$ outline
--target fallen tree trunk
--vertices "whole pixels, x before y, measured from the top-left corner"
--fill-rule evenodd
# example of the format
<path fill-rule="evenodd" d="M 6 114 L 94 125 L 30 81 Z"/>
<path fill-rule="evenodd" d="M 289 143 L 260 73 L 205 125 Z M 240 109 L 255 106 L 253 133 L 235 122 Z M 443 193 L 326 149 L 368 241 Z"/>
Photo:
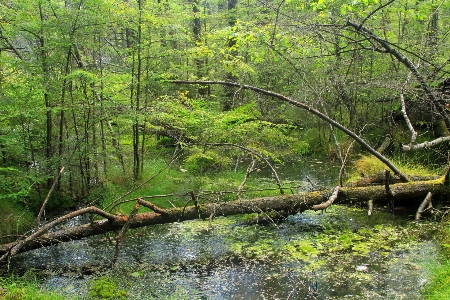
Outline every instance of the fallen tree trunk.
<path fill-rule="evenodd" d="M 200 204 L 183 208 L 161 209 L 148 202 L 139 199 L 139 203 L 151 208 L 153 212 L 137 213 L 129 224 L 129 228 L 135 228 L 158 224 L 177 222 L 201 218 L 206 220 L 212 216 L 226 216 L 240 214 L 270 212 L 285 216 L 312 209 L 314 205 L 318 205 L 328 200 L 330 191 L 315 191 L 296 194 L 283 195 L 245 200 L 239 200 L 221 203 Z M 9 252 L 13 254 L 69 241 L 120 230 L 128 222 L 128 216 L 113 216 L 103 212 L 99 215 L 107 218 L 82 225 L 53 232 L 43 234 L 38 237 L 30 239 L 30 237 L 8 244 L 0 245 L 0 253 L 4 258 Z M 430 192 L 436 197 L 450 194 L 450 186 L 441 180 L 403 183 L 391 185 L 389 199 L 398 203 L 402 202 L 406 205 L 414 205 L 419 202 Z M 370 199 L 374 204 L 386 201 L 388 196 L 384 185 L 363 187 L 341 187 L 334 204 L 344 204 L 367 203 Z M 97 209 L 91 208 L 83 209 L 88 213 L 99 214 Z M 19 249 L 13 247 L 19 244 L 21 245 Z"/>

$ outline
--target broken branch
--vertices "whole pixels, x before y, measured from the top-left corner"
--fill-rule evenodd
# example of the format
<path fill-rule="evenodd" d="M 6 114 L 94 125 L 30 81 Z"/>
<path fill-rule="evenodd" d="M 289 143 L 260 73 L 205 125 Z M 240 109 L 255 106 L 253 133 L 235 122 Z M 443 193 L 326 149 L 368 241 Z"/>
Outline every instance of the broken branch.
<path fill-rule="evenodd" d="M 429 191 L 427 195 L 421 204 L 418 209 L 415 217 L 415 221 L 419 221 L 421 217 L 421 215 L 424 211 L 426 206 L 430 203 L 432 197 L 432 193 L 430 192 Z"/>
<path fill-rule="evenodd" d="M 312 208 L 314 210 L 323 210 L 330 206 L 333 202 L 337 199 L 340 188 L 340 186 L 336 186 L 332 194 L 327 201 L 317 205 L 313 205 Z"/>

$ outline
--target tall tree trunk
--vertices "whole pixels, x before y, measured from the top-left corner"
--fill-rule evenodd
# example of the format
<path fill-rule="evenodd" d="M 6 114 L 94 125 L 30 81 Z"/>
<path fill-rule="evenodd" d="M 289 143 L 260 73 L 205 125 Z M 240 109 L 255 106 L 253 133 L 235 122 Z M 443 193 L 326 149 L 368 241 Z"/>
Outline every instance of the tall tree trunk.
<path fill-rule="evenodd" d="M 52 108 L 50 100 L 49 90 L 48 85 L 50 83 L 50 79 L 49 68 L 47 58 L 48 54 L 45 48 L 46 47 L 44 25 L 45 21 L 45 17 L 41 1 L 40 0 L 38 6 L 40 18 L 41 25 L 40 23 L 39 42 L 39 46 L 41 58 L 41 65 L 43 77 L 43 86 L 44 93 L 43 93 L 45 105 L 46 109 L 47 109 L 46 114 L 46 158 L 47 170 L 48 174 L 52 173 L 50 160 L 51 160 L 53 151 L 52 146 L 52 131 L 53 127 L 52 120 Z M 47 182 L 47 188 L 50 188 L 52 185 L 52 180 L 49 175 Z"/>
<path fill-rule="evenodd" d="M 237 20 L 235 10 L 237 6 L 238 0 L 228 0 L 228 6 L 227 6 L 229 17 L 228 15 L 228 20 L 229 26 L 232 31 L 236 24 Z M 231 110 L 234 106 L 235 94 L 232 89 L 226 88 L 226 97 L 223 103 L 223 111 L 227 111 Z M 229 59 L 233 59 L 238 54 L 235 48 L 236 44 L 236 39 L 232 33 L 228 40 Z M 237 80 L 236 76 L 229 72 L 226 74 L 227 81 L 236 82 Z"/>
<path fill-rule="evenodd" d="M 134 110 L 135 108 L 135 122 L 133 128 L 133 147 L 134 165 L 133 172 L 134 176 L 134 180 L 138 180 L 140 176 L 140 152 L 139 145 L 140 133 L 139 135 L 140 129 L 139 119 L 140 111 L 141 89 L 141 82 L 142 60 L 141 56 L 142 48 L 142 20 L 143 0 L 138 0 L 139 12 L 138 25 L 137 48 L 137 54 L 136 87 L 136 100 Z"/>
<path fill-rule="evenodd" d="M 201 12 L 200 7 L 199 0 L 193 0 L 193 16 L 194 14 L 193 26 L 194 44 L 196 47 L 202 44 L 202 35 Z M 199 79 L 203 78 L 204 74 L 204 67 L 205 63 L 204 59 L 195 58 L 194 62 L 196 67 L 196 75 Z M 200 85 L 198 88 L 198 94 L 202 96 L 207 95 L 208 91 L 208 87 Z"/>

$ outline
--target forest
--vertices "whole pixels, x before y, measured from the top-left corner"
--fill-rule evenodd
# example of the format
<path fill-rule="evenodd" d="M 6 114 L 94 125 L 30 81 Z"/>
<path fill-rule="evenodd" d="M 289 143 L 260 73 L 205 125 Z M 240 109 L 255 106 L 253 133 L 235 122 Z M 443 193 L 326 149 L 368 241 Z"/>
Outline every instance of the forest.
<path fill-rule="evenodd" d="M 0 281 L 0 296 L 9 295 L 10 259 L 21 252 L 109 231 L 118 232 L 111 267 L 115 265 L 128 228 L 196 219 L 213 220 L 216 214 L 228 215 L 257 213 L 263 222 L 275 224 L 304 210 L 324 210 L 336 199 L 342 203 L 362 203 L 395 210 L 394 201 L 404 201 L 417 211 L 416 220 L 426 211 L 433 211 L 434 221 L 443 240 L 443 261 L 447 261 L 450 236 L 448 213 L 450 136 L 450 2 L 443 0 L 313 0 L 191 0 L 187 1 L 147 0 L 4 0 L 0 4 L 0 213 L 4 218 L 0 227 L 0 267 L 6 270 Z M 337 166 L 339 172 L 328 175 L 334 183 L 326 197 L 318 193 L 313 180 L 308 177 L 310 188 L 297 193 L 298 184 L 283 177 L 283 168 L 300 160 L 316 158 Z M 87 214 L 90 222 L 71 229 L 54 227 L 70 219 Z M 266 171 L 270 180 L 262 182 L 254 178 Z M 429 191 L 435 208 L 423 201 Z M 376 187 L 361 188 L 357 185 L 365 180 Z M 449 266 L 440 279 L 449 282 Z M 118 294 L 111 297 L 93 296 L 103 299 L 126 297 Z M 249 209 L 238 207 L 244 198 Z"/>

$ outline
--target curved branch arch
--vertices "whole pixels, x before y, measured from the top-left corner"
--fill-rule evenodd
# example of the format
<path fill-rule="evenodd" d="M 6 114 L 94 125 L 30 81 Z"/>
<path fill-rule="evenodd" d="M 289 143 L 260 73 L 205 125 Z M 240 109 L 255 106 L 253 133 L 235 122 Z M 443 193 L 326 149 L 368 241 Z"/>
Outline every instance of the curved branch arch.
<path fill-rule="evenodd" d="M 409 182 L 410 180 L 407 175 L 402 172 L 388 159 L 369 145 L 355 133 L 346 127 L 322 113 L 318 110 L 311 107 L 306 104 L 290 98 L 278 93 L 252 86 L 232 82 L 222 81 L 200 81 L 178 80 L 169 80 L 168 82 L 176 84 L 191 84 L 214 85 L 224 85 L 226 86 L 242 88 L 254 91 L 261 94 L 274 97 L 295 106 L 303 109 L 325 121 L 344 132 L 347 135 L 353 139 L 367 151 L 376 157 L 381 161 L 404 181 Z"/>

